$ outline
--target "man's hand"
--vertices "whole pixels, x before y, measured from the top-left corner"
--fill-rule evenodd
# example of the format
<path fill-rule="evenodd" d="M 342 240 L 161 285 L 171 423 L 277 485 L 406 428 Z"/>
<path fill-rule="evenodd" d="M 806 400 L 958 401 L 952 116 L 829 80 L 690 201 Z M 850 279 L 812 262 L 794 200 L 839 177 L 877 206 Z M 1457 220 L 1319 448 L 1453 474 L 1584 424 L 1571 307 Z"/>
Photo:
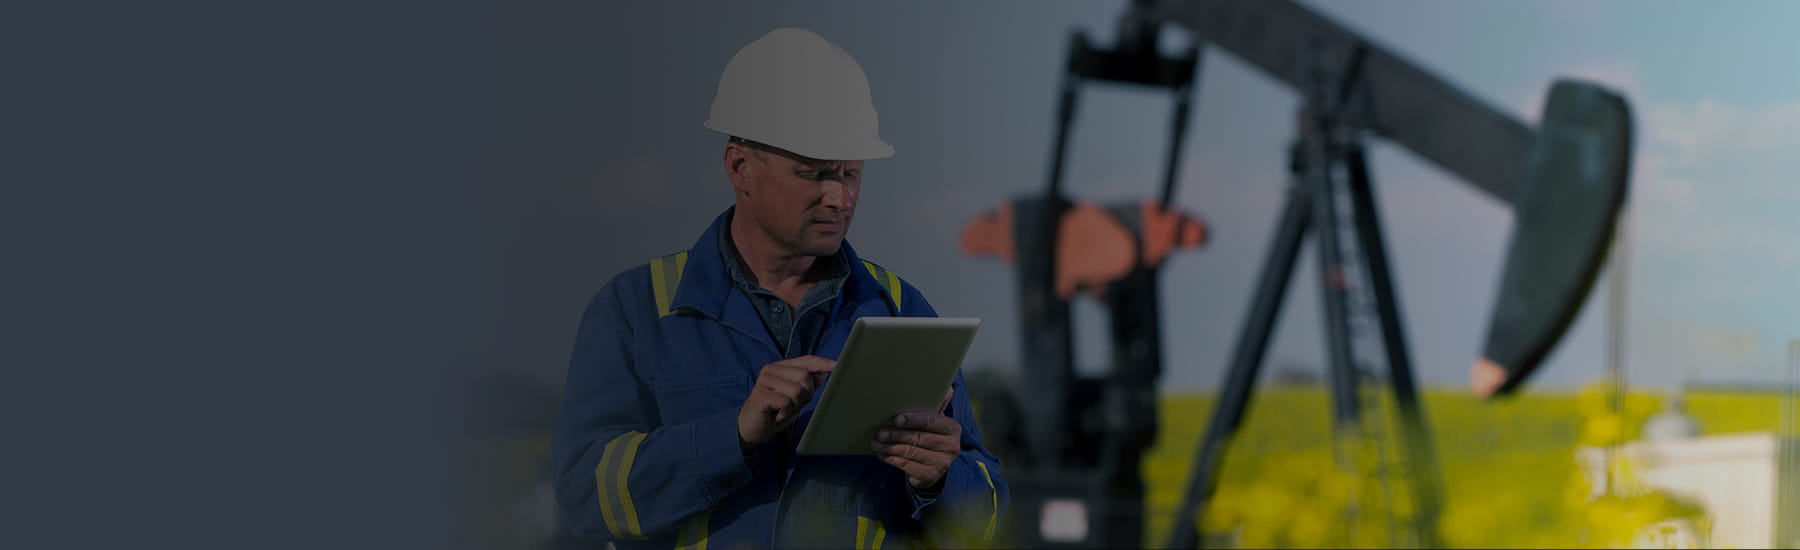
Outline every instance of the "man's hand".
<path fill-rule="evenodd" d="M 793 424 L 800 411 L 812 398 L 813 392 L 822 382 L 825 375 L 834 369 L 836 361 L 808 355 L 765 365 L 761 370 L 753 388 L 740 410 L 737 418 L 740 448 L 746 450 L 764 442 Z"/>
<path fill-rule="evenodd" d="M 934 490 L 940 487 L 948 469 L 960 451 L 961 424 L 941 413 L 949 405 L 954 389 L 948 391 L 938 411 L 906 411 L 896 416 L 894 423 L 878 430 L 872 446 L 880 460 L 904 471 L 908 481 L 915 489 Z"/>

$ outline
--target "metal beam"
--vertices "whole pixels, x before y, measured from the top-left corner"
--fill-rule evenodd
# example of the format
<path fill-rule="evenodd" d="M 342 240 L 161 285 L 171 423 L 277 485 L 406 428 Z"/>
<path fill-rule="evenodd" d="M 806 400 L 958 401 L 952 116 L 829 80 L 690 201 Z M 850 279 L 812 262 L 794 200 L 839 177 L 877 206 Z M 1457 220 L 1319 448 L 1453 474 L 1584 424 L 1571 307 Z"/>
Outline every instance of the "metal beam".
<path fill-rule="evenodd" d="M 1223 49 L 1297 90 L 1306 90 L 1311 83 L 1305 71 L 1306 59 L 1346 59 L 1357 45 L 1368 49 L 1362 70 L 1371 120 L 1364 121 L 1366 127 L 1469 183 L 1510 207 L 1526 175 L 1527 160 L 1536 139 L 1535 131 L 1520 121 L 1488 105 L 1390 51 L 1291 0 L 1226 1 L 1154 0 L 1144 9 L 1149 20 L 1177 25 L 1195 33 L 1205 42 Z"/>

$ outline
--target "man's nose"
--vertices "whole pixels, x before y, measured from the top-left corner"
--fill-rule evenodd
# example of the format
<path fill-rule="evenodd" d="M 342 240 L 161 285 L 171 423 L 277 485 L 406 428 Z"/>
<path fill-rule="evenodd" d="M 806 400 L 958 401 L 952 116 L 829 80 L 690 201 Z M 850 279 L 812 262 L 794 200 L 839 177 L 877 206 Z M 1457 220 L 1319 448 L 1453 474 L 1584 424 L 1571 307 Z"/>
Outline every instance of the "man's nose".
<path fill-rule="evenodd" d="M 823 206 L 844 210 L 851 208 L 855 202 L 854 192 L 846 182 L 840 177 L 834 177 L 823 182 L 823 194 L 821 201 Z"/>

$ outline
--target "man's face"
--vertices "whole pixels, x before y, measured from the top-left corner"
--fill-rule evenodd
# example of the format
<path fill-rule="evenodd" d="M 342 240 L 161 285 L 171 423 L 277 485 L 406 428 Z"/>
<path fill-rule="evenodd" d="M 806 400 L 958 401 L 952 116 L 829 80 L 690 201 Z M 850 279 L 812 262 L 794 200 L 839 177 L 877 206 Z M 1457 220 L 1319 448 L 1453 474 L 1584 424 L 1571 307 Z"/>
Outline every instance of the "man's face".
<path fill-rule="evenodd" d="M 812 159 L 777 149 L 731 144 L 741 149 L 744 162 L 743 181 L 738 186 L 740 193 L 738 215 L 749 215 L 779 249 L 789 254 L 813 256 L 830 256 L 839 250 L 850 226 L 859 193 L 862 161 L 835 161 Z"/>

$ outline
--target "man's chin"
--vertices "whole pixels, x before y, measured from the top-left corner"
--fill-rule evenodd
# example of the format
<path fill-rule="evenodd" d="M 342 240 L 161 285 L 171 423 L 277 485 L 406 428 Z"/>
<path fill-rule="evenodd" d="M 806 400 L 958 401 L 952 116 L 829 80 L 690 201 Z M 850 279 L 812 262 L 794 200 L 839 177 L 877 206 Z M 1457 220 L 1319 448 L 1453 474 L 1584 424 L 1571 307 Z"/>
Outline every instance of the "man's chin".
<path fill-rule="evenodd" d="M 842 249 L 843 237 L 835 237 L 837 238 L 824 239 L 816 241 L 806 248 L 805 253 L 811 256 L 831 256 L 836 254 Z"/>

